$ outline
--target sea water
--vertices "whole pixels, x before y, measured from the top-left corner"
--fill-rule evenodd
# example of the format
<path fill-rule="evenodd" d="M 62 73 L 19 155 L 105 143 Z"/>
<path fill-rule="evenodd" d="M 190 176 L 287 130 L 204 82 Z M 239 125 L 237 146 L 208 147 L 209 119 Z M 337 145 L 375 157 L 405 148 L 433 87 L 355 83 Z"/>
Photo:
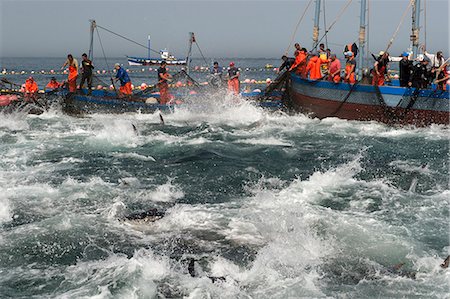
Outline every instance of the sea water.
<path fill-rule="evenodd" d="M 249 102 L 227 96 L 211 95 L 203 99 L 201 107 L 188 105 L 164 116 L 165 125 L 160 123 L 159 113 L 114 115 L 98 114 L 78 118 L 65 115 L 57 107 L 39 116 L 17 113 L 0 115 L 0 298 L 34 298 L 414 298 L 448 298 L 450 271 L 438 267 L 449 253 L 449 129 L 440 125 L 422 128 L 388 126 L 375 122 L 346 121 L 335 118 L 320 120 L 303 115 L 266 111 Z M 153 223 L 137 224 L 122 221 L 125 216 L 154 208 L 165 211 L 165 217 Z M 196 278 L 189 275 L 187 267 L 191 258 L 196 260 Z M 393 270 L 393 266 L 405 262 L 401 272 Z M 225 277 L 213 283 L 208 276 Z M 415 279 L 403 273 L 415 272 Z"/>

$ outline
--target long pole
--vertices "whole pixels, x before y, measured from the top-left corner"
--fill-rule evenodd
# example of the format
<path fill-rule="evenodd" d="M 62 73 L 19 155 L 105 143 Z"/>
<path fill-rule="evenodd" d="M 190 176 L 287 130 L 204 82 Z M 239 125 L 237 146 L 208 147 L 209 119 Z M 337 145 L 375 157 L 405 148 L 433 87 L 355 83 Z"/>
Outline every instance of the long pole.
<path fill-rule="evenodd" d="M 366 41 L 365 37 L 366 33 L 366 10 L 367 12 L 366 5 L 367 5 L 366 0 L 361 0 L 360 22 L 359 39 L 359 51 L 360 49 L 359 57 L 358 70 L 359 80 L 361 80 L 363 76 L 364 63 L 365 51 L 365 47 Z"/>
<path fill-rule="evenodd" d="M 312 49 L 315 49 L 317 46 L 318 41 L 319 37 L 319 24 L 320 12 L 320 8 L 321 0 L 315 0 L 315 15 L 314 19 L 313 36 L 313 45 Z"/>
<path fill-rule="evenodd" d="M 89 56 L 88 54 L 89 59 L 93 60 L 93 48 L 94 34 L 94 30 L 96 26 L 96 21 L 92 19 L 90 20 L 89 20 L 91 24 L 90 27 L 90 41 L 89 52 Z"/>
<path fill-rule="evenodd" d="M 150 44 L 151 46 L 150 35 L 148 35 L 148 58 L 150 61 L 151 57 L 151 52 L 150 48 L 151 50 Z"/>
<path fill-rule="evenodd" d="M 419 38 L 420 24 L 419 20 L 420 14 L 420 0 L 414 0 L 414 1 L 412 9 L 412 33 L 410 37 L 412 44 L 413 55 L 413 59 L 417 58 L 419 43 Z"/>
<path fill-rule="evenodd" d="M 190 62 L 191 58 L 192 44 L 195 40 L 194 34 L 193 32 L 189 32 L 189 43 L 188 52 L 186 60 L 186 68 L 187 68 L 186 72 L 189 76 L 190 68 Z"/>

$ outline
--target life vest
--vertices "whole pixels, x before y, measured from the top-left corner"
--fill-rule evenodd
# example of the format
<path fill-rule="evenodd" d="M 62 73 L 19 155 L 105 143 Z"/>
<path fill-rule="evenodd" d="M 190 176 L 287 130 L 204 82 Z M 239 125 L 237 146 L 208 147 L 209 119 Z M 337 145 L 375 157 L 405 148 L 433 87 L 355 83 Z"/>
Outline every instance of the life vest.
<path fill-rule="evenodd" d="M 60 83 L 56 81 L 55 82 L 51 81 L 46 85 L 47 90 L 48 89 L 56 89 L 60 87 Z"/>
<path fill-rule="evenodd" d="M 38 87 L 37 83 L 33 80 L 27 79 L 25 85 L 25 92 L 30 93 L 36 93 L 38 91 Z"/>

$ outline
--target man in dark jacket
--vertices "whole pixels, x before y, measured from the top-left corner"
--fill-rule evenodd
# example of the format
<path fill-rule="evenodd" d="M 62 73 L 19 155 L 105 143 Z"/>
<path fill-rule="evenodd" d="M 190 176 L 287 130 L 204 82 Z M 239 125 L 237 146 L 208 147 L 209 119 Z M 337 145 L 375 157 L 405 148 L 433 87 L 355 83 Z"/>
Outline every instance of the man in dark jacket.
<path fill-rule="evenodd" d="M 429 87 L 431 77 L 430 72 L 428 68 L 429 59 L 425 56 L 425 57 L 421 58 L 420 63 L 413 66 L 408 85 L 412 87 L 423 89 L 425 89 Z"/>
<path fill-rule="evenodd" d="M 409 82 L 413 66 L 411 61 L 408 59 L 409 53 L 405 52 L 403 53 L 402 54 L 402 60 L 400 60 L 399 65 L 399 72 L 400 72 L 399 76 L 400 86 L 403 87 L 407 87 Z"/>

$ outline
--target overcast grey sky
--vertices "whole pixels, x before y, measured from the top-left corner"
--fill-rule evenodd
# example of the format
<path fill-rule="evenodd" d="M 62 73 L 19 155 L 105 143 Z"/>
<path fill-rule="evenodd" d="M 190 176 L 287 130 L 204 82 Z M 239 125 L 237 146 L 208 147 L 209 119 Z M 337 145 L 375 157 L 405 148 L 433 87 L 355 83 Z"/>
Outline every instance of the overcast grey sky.
<path fill-rule="evenodd" d="M 187 1 L 136 1 L 132 0 L 110 1 L 78 1 L 70 0 L 44 1 L 0 0 L 1 23 L 0 38 L 0 57 L 53 57 L 73 53 L 77 56 L 88 50 L 89 40 L 89 19 L 95 19 L 98 24 L 146 45 L 147 35 L 151 36 L 153 49 L 159 50 L 166 47 L 176 55 L 183 57 L 187 50 L 188 31 L 196 32 L 197 41 L 206 57 L 278 57 L 283 54 L 290 41 L 294 29 L 309 0 L 285 1 L 274 0 L 270 1 Z M 367 0 L 370 4 L 369 13 L 369 47 L 372 52 L 377 52 L 385 48 L 397 27 L 410 0 Z M 428 50 L 434 52 L 442 49 L 448 57 L 449 39 L 449 0 L 426 0 Z M 354 0 L 327 36 L 329 47 L 337 52 L 341 52 L 344 44 L 357 40 L 359 27 L 360 1 Z M 147 50 L 115 37 L 105 31 L 99 30 L 107 56 L 120 56 L 124 55 L 147 56 Z M 307 48 L 311 47 L 312 28 L 314 11 L 314 3 L 309 8 L 294 40 Z M 408 48 L 411 23 L 410 11 L 407 16 L 390 51 L 394 56 Z M 327 27 L 332 23 L 348 0 L 325 0 L 325 8 Z M 425 19 L 422 13 L 421 41 L 424 40 Z M 96 36 L 95 53 L 97 57 L 102 53 Z M 322 12 L 320 21 L 322 37 L 324 30 L 324 19 Z M 194 51 L 196 58 L 199 51 Z"/>

